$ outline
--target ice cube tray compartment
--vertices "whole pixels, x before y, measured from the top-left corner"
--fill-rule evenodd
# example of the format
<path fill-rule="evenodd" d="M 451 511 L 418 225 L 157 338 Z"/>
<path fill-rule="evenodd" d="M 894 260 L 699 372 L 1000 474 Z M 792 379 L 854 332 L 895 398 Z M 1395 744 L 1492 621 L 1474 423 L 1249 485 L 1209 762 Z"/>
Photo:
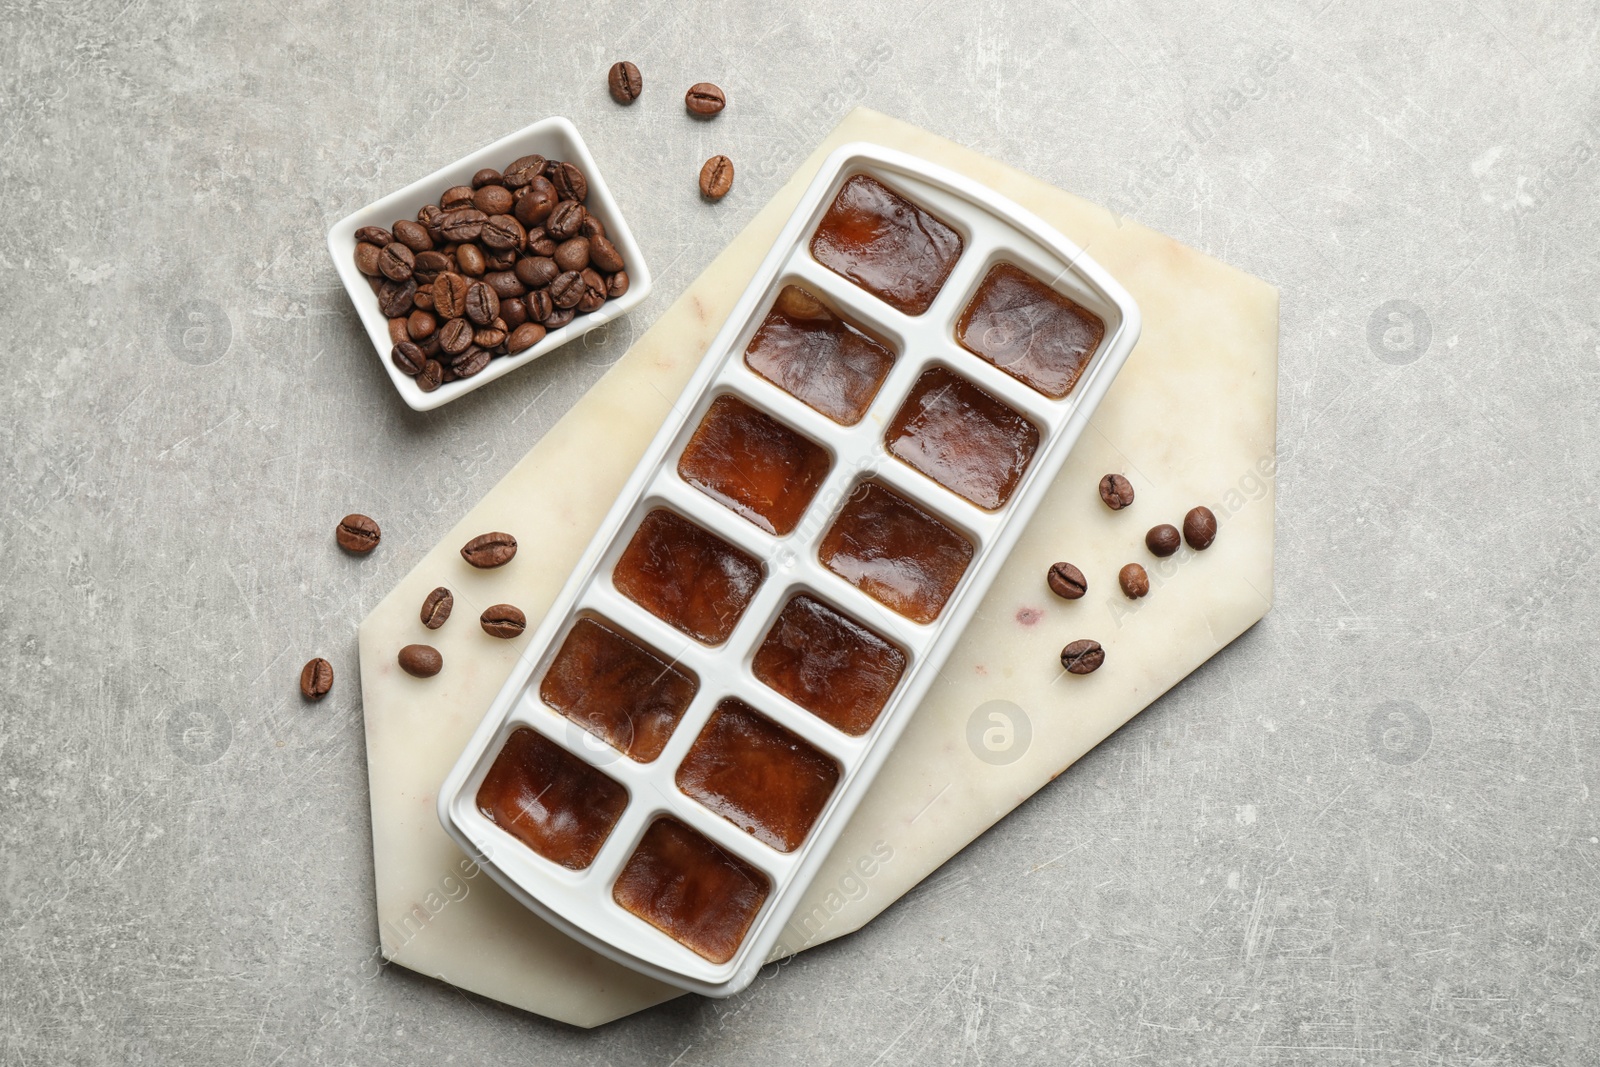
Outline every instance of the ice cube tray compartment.
<path fill-rule="evenodd" d="M 913 711 L 1138 335 L 1138 312 L 1130 297 L 1069 241 L 991 191 L 911 156 L 870 145 L 852 145 L 835 152 L 807 192 L 528 646 L 527 652 L 440 790 L 440 817 L 447 831 L 517 898 L 553 924 L 605 955 L 654 977 L 709 995 L 728 996 L 747 985 L 765 960 L 798 900 Z M 809 831 L 794 845 L 795 830 L 752 832 L 679 788 L 679 769 L 718 709 L 735 700 L 831 762 L 839 776 Z M 657 818 L 672 818 L 768 878 L 769 890 L 739 944 L 725 960 L 702 955 L 615 901 L 612 890 Z M 540 687 L 569 634 L 581 619 L 598 620 L 696 681 L 693 695 L 654 759 L 639 761 L 542 701 Z M 864 173 L 949 224 L 962 239 L 962 250 L 926 312 L 906 315 L 811 256 L 811 237 L 842 186 Z M 475 808 L 477 791 L 509 737 L 529 728 L 604 774 L 628 793 L 626 806 L 586 867 L 574 871 L 527 848 Z M 924 374 L 934 367 L 958 376 L 1025 420 L 1038 434 L 1032 455 L 1003 503 L 986 508 L 887 452 L 885 434 Z M 965 539 L 972 554 L 936 618 L 923 622 L 898 612 L 824 565 L 818 551 L 853 494 L 870 484 L 889 490 Z M 1011 262 L 1103 319 L 1105 335 L 1070 395 L 1056 401 L 958 344 L 956 324 L 992 266 Z M 852 734 L 758 679 L 754 659 L 782 613 L 795 596 L 809 597 L 875 635 L 904 660 L 897 681 L 874 719 Z M 759 562 L 761 578 L 726 633 L 691 635 L 619 588 L 616 568 L 643 521 L 663 508 Z M 889 350 L 894 358 L 858 420 L 831 417 L 747 363 L 746 352 L 785 286 L 795 285 Z M 678 463 L 696 432 L 719 401 L 724 408 L 744 405 L 821 451 L 828 461 L 809 502 L 781 532 L 682 476 Z M 770 496 L 772 470 L 750 470 L 746 504 Z M 714 939 L 720 958 L 728 941 Z"/>

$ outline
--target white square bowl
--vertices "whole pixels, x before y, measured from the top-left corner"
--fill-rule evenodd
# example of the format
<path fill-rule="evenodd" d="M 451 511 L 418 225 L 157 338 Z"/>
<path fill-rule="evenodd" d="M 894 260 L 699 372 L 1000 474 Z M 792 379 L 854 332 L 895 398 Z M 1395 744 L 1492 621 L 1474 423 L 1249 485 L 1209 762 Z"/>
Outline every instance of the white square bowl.
<path fill-rule="evenodd" d="M 521 367 L 631 310 L 648 296 L 653 281 L 641 251 L 590 152 L 573 123 L 557 115 L 527 126 L 349 215 L 329 229 L 327 243 L 336 270 L 367 331 L 379 359 L 402 398 L 414 411 L 432 410 Z M 470 378 L 447 383 L 428 394 L 392 364 L 388 320 L 379 309 L 377 297 L 354 263 L 355 230 L 367 225 L 390 228 L 396 220 L 413 219 L 424 204 L 435 202 L 450 187 L 470 184 L 473 174 L 484 168 L 499 169 L 529 153 L 570 162 L 582 169 L 590 187 L 584 206 L 604 224 L 607 236 L 623 255 L 630 285 L 627 293 L 591 313 L 578 315 L 566 326 L 547 334 L 542 341 L 522 353 L 494 358 L 482 372 Z"/>

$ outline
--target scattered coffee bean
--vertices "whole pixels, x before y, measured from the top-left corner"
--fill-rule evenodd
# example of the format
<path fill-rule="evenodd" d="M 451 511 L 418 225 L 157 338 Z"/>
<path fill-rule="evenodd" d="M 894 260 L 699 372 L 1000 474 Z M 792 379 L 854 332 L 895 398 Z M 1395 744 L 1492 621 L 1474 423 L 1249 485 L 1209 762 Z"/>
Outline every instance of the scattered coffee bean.
<path fill-rule="evenodd" d="M 1177 528 L 1170 524 L 1161 524 L 1150 529 L 1146 534 L 1145 542 L 1149 551 L 1159 557 L 1169 557 L 1178 551 L 1181 546 L 1180 534 Z"/>
<path fill-rule="evenodd" d="M 1099 483 L 1099 494 L 1106 506 L 1115 512 L 1129 506 L 1133 502 L 1135 494 L 1130 482 L 1122 474 L 1106 474 Z"/>
<path fill-rule="evenodd" d="M 391 353 L 391 359 L 395 367 L 405 374 L 414 377 L 421 372 L 426 361 L 426 357 L 418 345 L 410 341 L 404 341 L 395 345 Z"/>
<path fill-rule="evenodd" d="M 326 659 L 318 657 L 308 661 L 302 669 L 299 681 L 300 690 L 304 698 L 310 700 L 319 700 L 330 691 L 334 678 L 332 665 Z"/>
<path fill-rule="evenodd" d="M 429 645 L 419 644 L 411 644 L 403 647 L 400 651 L 397 658 L 400 667 L 409 674 L 421 678 L 431 677 L 439 673 L 443 665 L 443 659 L 438 650 Z"/>
<path fill-rule="evenodd" d="M 612 65 L 608 75 L 608 86 L 611 97 L 619 104 L 630 104 L 639 97 L 642 91 L 642 80 L 640 72 L 636 65 L 631 62 L 621 61 Z"/>
<path fill-rule="evenodd" d="M 1140 599 L 1149 593 L 1149 584 L 1148 575 L 1144 567 L 1136 563 L 1131 563 L 1124 566 L 1119 573 L 1118 580 L 1123 593 L 1128 599 Z"/>
<path fill-rule="evenodd" d="M 1052 592 L 1065 599 L 1075 600 L 1084 596 L 1087 590 L 1087 582 L 1081 570 L 1072 564 L 1065 562 L 1058 562 L 1051 566 L 1047 575 L 1047 582 Z"/>
<path fill-rule="evenodd" d="M 360 554 L 368 553 L 377 546 L 381 538 L 381 532 L 377 523 L 368 516 L 353 512 L 342 519 L 336 529 L 336 540 L 341 547 L 350 552 Z"/>
<path fill-rule="evenodd" d="M 473 566 L 482 569 L 498 567 L 510 562 L 517 552 L 517 541 L 511 534 L 500 532 L 492 532 L 477 536 L 465 544 L 460 551 L 464 560 Z"/>
<path fill-rule="evenodd" d="M 1208 507 L 1200 506 L 1189 511 L 1185 516 L 1183 528 L 1184 537 L 1190 547 L 1198 551 L 1207 549 L 1215 540 L 1218 530 L 1217 518 Z"/>
<path fill-rule="evenodd" d="M 712 200 L 721 200 L 731 189 L 734 177 L 734 168 L 730 159 L 724 155 L 710 157 L 703 165 L 699 177 L 699 185 L 702 196 Z"/>
<path fill-rule="evenodd" d="M 1073 642 L 1064 647 L 1060 656 L 1063 667 L 1069 672 L 1078 675 L 1085 675 L 1093 672 L 1103 665 L 1105 658 L 1104 650 L 1100 644 L 1092 640 L 1082 639 Z"/>
<path fill-rule="evenodd" d="M 480 624 L 483 630 L 491 636 L 508 639 L 520 636 L 526 630 L 526 618 L 521 610 L 510 604 L 498 604 L 485 609 L 480 616 Z"/>
<path fill-rule="evenodd" d="M 439 629 L 449 619 L 453 606 L 453 595 L 448 588 L 442 586 L 434 589 L 425 599 L 421 608 L 420 619 L 424 626 L 431 630 Z"/>
<path fill-rule="evenodd" d="M 690 87 L 686 94 L 685 100 L 687 109 L 697 116 L 706 117 L 714 116 L 722 111 L 726 105 L 725 93 L 713 83 L 701 82 Z"/>
<path fill-rule="evenodd" d="M 521 352 L 536 345 L 543 340 L 546 333 L 545 327 L 537 323 L 526 322 L 514 330 L 508 338 L 506 343 L 508 352 L 514 354 Z"/>

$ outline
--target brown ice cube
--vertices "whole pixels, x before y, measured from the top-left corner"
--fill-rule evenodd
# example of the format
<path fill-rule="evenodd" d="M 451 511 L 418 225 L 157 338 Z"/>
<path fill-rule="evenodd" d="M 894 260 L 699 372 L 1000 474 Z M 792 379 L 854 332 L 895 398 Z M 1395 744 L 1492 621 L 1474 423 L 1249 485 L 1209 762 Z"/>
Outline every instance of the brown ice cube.
<path fill-rule="evenodd" d="M 975 548 L 967 538 L 915 504 L 881 484 L 868 481 L 858 486 L 822 539 L 818 556 L 824 565 L 883 604 L 920 624 L 935 620 L 970 563 Z"/>
<path fill-rule="evenodd" d="M 721 700 L 678 769 L 675 781 L 683 792 L 768 845 L 783 852 L 791 852 L 801 844 L 837 786 L 840 770 L 832 759 L 795 734 L 735 698 Z"/>
<path fill-rule="evenodd" d="M 804 289 L 791 285 L 784 288 L 748 346 L 744 359 L 752 370 L 831 419 L 845 425 L 854 425 L 864 416 L 896 357 L 889 348 L 834 312 Z"/>
<path fill-rule="evenodd" d="M 817 228 L 810 245 L 813 257 L 821 264 L 842 275 L 904 313 L 919 316 L 931 305 L 961 254 L 963 243 L 960 234 L 946 223 L 870 176 L 857 174 L 845 182 Z"/>
<path fill-rule="evenodd" d="M 629 801 L 626 788 L 531 728 L 523 727 L 512 731 L 477 792 L 478 809 L 490 820 L 542 856 L 568 869 L 583 870 L 591 864 Z"/>
<path fill-rule="evenodd" d="M 675 628 L 704 643 L 717 645 L 728 638 L 763 579 L 762 565 L 755 558 L 698 525 L 666 509 L 657 508 L 647 514 L 614 568 L 613 582 L 617 589 Z"/>
<path fill-rule="evenodd" d="M 752 665 L 755 676 L 767 686 L 847 734 L 857 737 L 867 732 L 887 702 L 907 663 L 902 650 L 861 624 L 808 594 L 797 594 L 784 607 L 756 653 Z"/>
<path fill-rule="evenodd" d="M 770 891 L 770 880 L 757 868 L 725 850 L 677 819 L 663 816 L 651 824 L 615 882 L 612 895 L 617 904 L 664 932 L 712 963 L 723 964 L 733 957 Z"/>
<path fill-rule="evenodd" d="M 638 762 L 650 762 L 657 758 L 696 692 L 698 684 L 693 677 L 599 619 L 579 618 L 554 658 L 541 683 L 540 694 L 542 701 Z"/>
<path fill-rule="evenodd" d="M 1007 502 L 1030 462 L 1039 441 L 1038 430 L 1029 420 L 978 386 L 943 367 L 935 366 L 922 373 L 887 431 L 884 445 L 894 456 L 982 508 L 996 510 Z"/>
<path fill-rule="evenodd" d="M 826 476 L 831 464 L 827 450 L 735 396 L 725 394 L 715 399 L 682 453 L 678 466 L 679 476 L 768 532 L 783 535 L 793 530 Z"/>
<path fill-rule="evenodd" d="M 990 271 L 960 318 L 956 338 L 967 349 L 1045 395 L 1058 400 L 1070 394 L 1104 336 L 1105 326 L 1101 318 L 1010 263 L 998 263 Z"/>

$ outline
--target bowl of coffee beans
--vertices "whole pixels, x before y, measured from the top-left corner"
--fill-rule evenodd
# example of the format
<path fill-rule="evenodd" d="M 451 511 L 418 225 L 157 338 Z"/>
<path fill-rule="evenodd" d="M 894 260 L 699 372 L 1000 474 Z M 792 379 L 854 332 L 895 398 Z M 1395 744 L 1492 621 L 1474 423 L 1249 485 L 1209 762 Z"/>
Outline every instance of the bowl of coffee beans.
<path fill-rule="evenodd" d="M 330 229 L 327 242 L 335 267 L 395 387 L 411 409 L 430 410 L 483 385 L 626 313 L 648 295 L 652 280 L 637 243 L 574 124 L 554 116 L 524 128 L 346 217 Z"/>

